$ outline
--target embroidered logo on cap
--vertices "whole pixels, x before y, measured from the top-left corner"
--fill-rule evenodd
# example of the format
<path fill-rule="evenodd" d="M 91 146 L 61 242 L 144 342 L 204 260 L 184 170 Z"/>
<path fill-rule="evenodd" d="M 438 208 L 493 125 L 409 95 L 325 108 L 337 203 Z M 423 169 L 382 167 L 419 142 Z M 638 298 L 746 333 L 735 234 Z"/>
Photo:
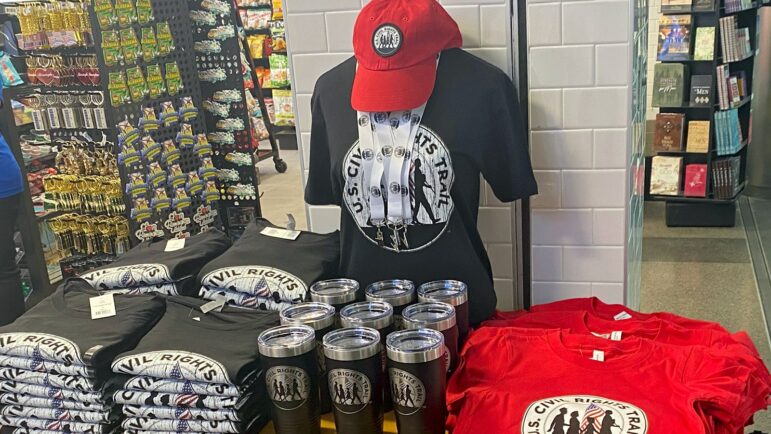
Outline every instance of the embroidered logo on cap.
<path fill-rule="evenodd" d="M 403 36 L 401 30 L 397 27 L 391 24 L 384 24 L 375 31 L 373 38 L 373 47 L 376 53 L 382 57 L 389 57 L 395 55 L 401 48 L 403 41 Z"/>

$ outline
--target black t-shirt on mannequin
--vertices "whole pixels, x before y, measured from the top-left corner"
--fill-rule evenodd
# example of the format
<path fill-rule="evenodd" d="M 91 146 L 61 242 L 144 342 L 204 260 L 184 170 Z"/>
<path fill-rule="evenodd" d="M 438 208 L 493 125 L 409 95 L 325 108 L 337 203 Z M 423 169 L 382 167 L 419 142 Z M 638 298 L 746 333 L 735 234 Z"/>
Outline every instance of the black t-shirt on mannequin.
<path fill-rule="evenodd" d="M 395 248 L 377 241 L 377 230 L 369 220 L 368 192 L 363 189 L 362 155 L 358 145 L 357 113 L 351 106 L 352 85 L 356 69 L 356 59 L 352 58 L 323 75 L 317 82 L 312 102 L 313 125 L 310 149 L 310 168 L 305 197 L 310 205 L 338 205 L 342 206 L 341 229 L 341 273 L 360 282 L 363 286 L 379 280 L 397 278 L 410 279 L 418 283 L 441 279 L 459 279 L 469 284 L 470 318 L 473 325 L 492 315 L 496 305 L 490 262 L 477 228 L 481 173 L 500 201 L 509 202 L 534 195 L 537 190 L 526 145 L 526 132 L 512 81 L 503 71 L 460 49 L 442 51 L 438 67 L 436 85 L 426 108 L 410 160 L 410 201 L 413 219 L 418 223 L 407 228 L 406 235 L 408 247 Z"/>

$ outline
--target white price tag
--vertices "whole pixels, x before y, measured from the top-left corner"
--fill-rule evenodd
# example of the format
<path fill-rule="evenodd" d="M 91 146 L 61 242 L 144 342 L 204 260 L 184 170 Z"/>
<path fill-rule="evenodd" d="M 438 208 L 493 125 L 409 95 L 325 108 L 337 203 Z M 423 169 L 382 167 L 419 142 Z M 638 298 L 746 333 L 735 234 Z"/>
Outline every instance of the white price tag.
<path fill-rule="evenodd" d="M 597 337 L 605 339 L 611 339 L 611 335 L 606 333 L 599 333 L 591 332 L 591 334 Z"/>
<path fill-rule="evenodd" d="M 209 302 L 205 304 L 200 307 L 201 312 L 205 314 L 215 310 L 217 311 L 221 311 L 223 307 L 224 307 L 226 303 L 226 299 L 223 297 L 216 300 Z"/>
<path fill-rule="evenodd" d="M 621 341 L 622 337 L 622 331 L 613 331 L 610 335 L 610 340 L 615 341 Z"/>
<path fill-rule="evenodd" d="M 92 319 L 100 319 L 114 316 L 116 315 L 116 311 L 113 294 L 109 293 L 101 296 L 93 297 L 89 298 Z"/>
<path fill-rule="evenodd" d="M 600 362 L 604 362 L 605 360 L 604 352 L 599 350 L 594 350 L 593 353 L 591 360 L 599 361 Z"/>
<path fill-rule="evenodd" d="M 272 237 L 277 238 L 285 239 L 294 241 L 298 238 L 301 233 L 300 231 L 295 231 L 284 229 L 277 228 L 273 228 L 269 227 L 264 229 L 261 234 Z"/>
<path fill-rule="evenodd" d="M 628 312 L 624 311 L 623 311 L 618 314 L 614 316 L 614 320 L 618 321 L 623 320 L 631 319 L 632 317 Z"/>
<path fill-rule="evenodd" d="M 179 239 L 174 238 L 176 239 L 170 239 L 167 243 L 165 248 L 165 252 L 171 252 L 183 249 L 185 246 L 186 240 L 185 238 Z"/>

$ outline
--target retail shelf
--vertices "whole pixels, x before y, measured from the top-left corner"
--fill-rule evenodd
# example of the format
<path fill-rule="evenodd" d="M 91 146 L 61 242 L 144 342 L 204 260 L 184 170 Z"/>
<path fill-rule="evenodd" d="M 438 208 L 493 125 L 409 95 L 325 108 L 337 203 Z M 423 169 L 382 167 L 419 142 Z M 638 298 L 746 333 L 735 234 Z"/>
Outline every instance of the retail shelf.
<path fill-rule="evenodd" d="M 655 155 L 687 155 L 702 156 L 707 157 L 709 154 L 717 152 L 715 150 L 711 150 L 706 152 L 693 152 L 685 150 L 667 150 L 665 151 L 657 151 Z"/>
<path fill-rule="evenodd" d="M 661 12 L 662 15 L 671 15 L 692 14 L 712 14 L 716 11 L 714 9 L 710 10 L 697 10 L 689 9 L 691 10 L 679 11 L 671 11 Z"/>
<path fill-rule="evenodd" d="M 716 156 L 721 157 L 728 157 L 733 156 L 738 154 L 746 147 L 748 143 L 748 139 L 745 139 L 741 144 L 739 148 L 732 152 L 724 154 L 719 154 Z"/>
<path fill-rule="evenodd" d="M 726 8 L 722 7 L 719 9 L 723 12 L 723 16 L 726 16 L 739 14 L 754 10 L 758 8 L 759 4 L 756 2 L 752 2 L 751 6 L 747 8 L 737 10 L 733 11 L 728 11 Z"/>
<path fill-rule="evenodd" d="M 97 86 L 74 85 L 58 86 L 48 86 L 25 84 L 26 85 L 17 86 L 5 89 L 4 90 L 5 97 L 12 98 L 18 97 L 24 94 L 33 93 L 71 92 L 96 92 L 101 91 L 101 87 Z"/>
<path fill-rule="evenodd" d="M 732 198 L 728 199 L 703 198 L 699 197 L 688 197 L 680 195 L 675 196 L 663 195 L 650 195 L 650 200 L 657 201 L 691 203 L 710 203 L 719 204 L 735 202 L 738 197 L 744 190 L 747 184 L 745 180 L 740 186 L 736 194 Z"/>
<path fill-rule="evenodd" d="M 752 99 L 752 95 L 749 95 L 743 99 L 737 104 L 732 106 L 725 110 L 719 109 L 717 110 L 720 111 L 725 111 L 733 109 L 738 109 L 743 107 L 749 103 Z"/>
<path fill-rule="evenodd" d="M 57 153 L 52 151 L 45 155 L 40 156 L 29 159 L 30 160 L 25 160 L 25 164 L 28 168 L 36 163 L 44 163 L 49 161 L 50 160 L 55 160 Z"/>

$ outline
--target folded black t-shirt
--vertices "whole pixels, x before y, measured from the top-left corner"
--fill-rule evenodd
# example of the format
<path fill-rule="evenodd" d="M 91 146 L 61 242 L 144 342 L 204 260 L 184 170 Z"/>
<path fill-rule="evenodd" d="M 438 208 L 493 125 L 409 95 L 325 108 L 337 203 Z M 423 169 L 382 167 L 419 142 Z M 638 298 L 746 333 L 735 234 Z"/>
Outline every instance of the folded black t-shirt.
<path fill-rule="evenodd" d="M 231 245 L 231 239 L 224 233 L 215 228 L 186 239 L 182 248 L 174 250 L 176 240 L 166 240 L 158 238 L 144 242 L 124 254 L 107 266 L 86 273 L 81 276 L 99 289 L 125 289 L 158 285 L 168 288 L 168 284 L 175 284 L 177 293 L 187 295 L 195 295 L 198 289 L 194 277 L 203 266 L 226 251 Z M 165 288 L 164 293 L 172 292 Z"/>
<path fill-rule="evenodd" d="M 167 297 L 166 313 L 153 330 L 146 334 L 135 348 L 119 356 L 112 365 L 113 373 L 188 381 L 237 385 L 246 384 L 259 370 L 258 336 L 261 332 L 279 324 L 278 314 L 274 312 L 251 311 L 228 306 L 223 307 L 222 312 L 213 311 L 203 315 L 199 308 L 206 301 L 180 296 Z"/>
<path fill-rule="evenodd" d="M 308 300 L 308 288 L 317 281 L 338 276 L 340 243 L 339 232 L 320 234 L 301 232 L 295 241 L 264 234 L 265 229 L 277 228 L 265 219 L 258 219 L 249 225 L 239 240 L 227 252 L 205 265 L 198 275 L 198 281 L 204 290 L 224 290 L 235 291 L 258 297 L 261 301 L 256 307 L 270 309 L 272 303 L 294 303 Z"/>
<path fill-rule="evenodd" d="M 100 386 L 95 380 L 80 376 L 51 374 L 43 372 L 38 372 L 17 368 L 0 368 L 0 381 L 9 381 L 48 387 L 76 390 L 87 392 L 98 391 Z"/>
<path fill-rule="evenodd" d="M 94 320 L 91 319 L 90 298 L 100 294 L 83 279 L 69 279 L 54 294 L 31 309 L 11 324 L 0 328 L 0 354 L 6 362 L 2 366 L 28 369 L 37 366 L 34 370 L 43 371 L 42 366 L 51 365 L 54 373 L 77 375 L 86 375 L 91 372 L 88 368 L 108 367 L 116 355 L 134 347 L 145 333 L 149 331 L 163 314 L 165 304 L 163 299 L 152 295 L 114 295 L 116 316 Z"/>

